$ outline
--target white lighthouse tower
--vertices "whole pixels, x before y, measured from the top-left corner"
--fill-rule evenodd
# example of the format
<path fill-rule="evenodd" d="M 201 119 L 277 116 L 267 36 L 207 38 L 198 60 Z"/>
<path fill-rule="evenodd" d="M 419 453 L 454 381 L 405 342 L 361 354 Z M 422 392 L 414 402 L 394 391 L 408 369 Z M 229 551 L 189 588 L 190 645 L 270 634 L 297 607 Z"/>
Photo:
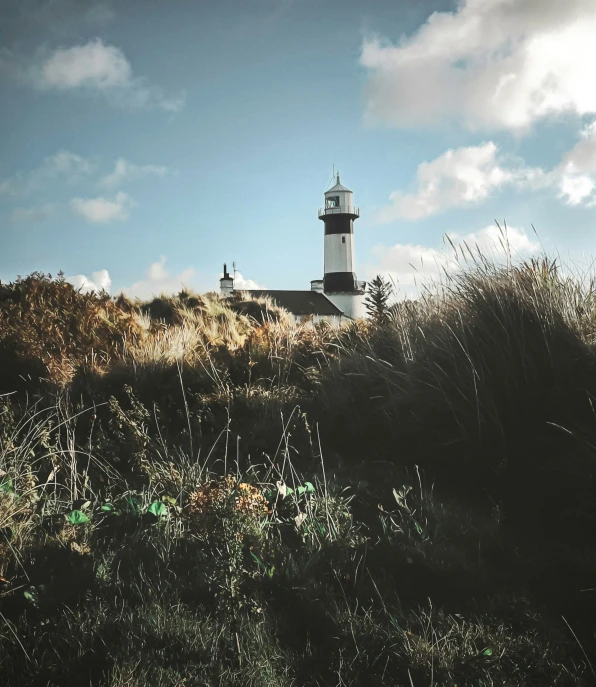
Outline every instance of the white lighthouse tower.
<path fill-rule="evenodd" d="M 311 290 L 322 291 L 347 317 L 356 318 L 364 316 L 363 298 L 366 284 L 357 280 L 354 268 L 354 220 L 359 217 L 359 208 L 354 206 L 352 191 L 340 184 L 339 172 L 336 177 L 336 184 L 324 193 L 325 205 L 318 213 L 319 219 L 324 222 L 324 279 L 311 281 Z"/>

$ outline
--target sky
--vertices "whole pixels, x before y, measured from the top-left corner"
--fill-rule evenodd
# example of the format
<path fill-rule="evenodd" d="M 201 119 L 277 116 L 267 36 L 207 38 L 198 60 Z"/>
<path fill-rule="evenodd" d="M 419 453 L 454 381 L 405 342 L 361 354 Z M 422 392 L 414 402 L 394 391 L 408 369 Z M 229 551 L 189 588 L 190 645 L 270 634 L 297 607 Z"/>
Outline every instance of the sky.
<path fill-rule="evenodd" d="M 382 274 L 393 279 L 404 294 L 415 292 L 420 280 L 437 274 L 446 255 L 464 243 L 501 256 L 500 230 L 506 222 L 509 250 L 520 259 L 542 252 L 559 256 L 566 262 L 587 269 L 596 251 L 596 4 L 591 0 L 290 0 L 101 0 L 2 0 L 0 12 L 0 277 L 4 282 L 38 271 L 55 275 L 61 269 L 75 286 L 146 298 L 186 287 L 202 292 L 217 289 L 224 262 L 237 264 L 237 287 L 308 290 L 311 280 L 323 277 L 323 225 L 316 217 L 335 167 L 361 211 L 355 226 L 356 269 L 359 280 Z"/>

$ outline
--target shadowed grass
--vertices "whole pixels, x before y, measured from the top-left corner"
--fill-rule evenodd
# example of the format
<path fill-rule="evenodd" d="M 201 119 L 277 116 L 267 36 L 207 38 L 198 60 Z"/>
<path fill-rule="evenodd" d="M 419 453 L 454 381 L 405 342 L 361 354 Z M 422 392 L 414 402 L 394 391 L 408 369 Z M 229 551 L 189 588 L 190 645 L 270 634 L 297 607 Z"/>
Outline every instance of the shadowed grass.
<path fill-rule="evenodd" d="M 351 323 L 341 328 L 296 326 L 269 302 L 182 293 L 143 304 L 121 297 L 110 303 L 116 321 L 129 322 L 138 335 L 114 334 L 109 360 L 80 356 L 90 336 L 77 321 L 65 335 L 70 350 L 60 388 L 42 386 L 35 401 L 20 392 L 0 397 L 0 670 L 10 685 L 365 685 L 501 685 L 589 685 L 594 684 L 596 595 L 595 496 L 592 483 L 596 425 L 591 399 L 596 393 L 593 282 L 570 278 L 551 260 L 496 267 L 480 256 L 417 301 L 397 303 L 387 324 Z M 44 364 L 48 345 L 17 350 L 10 341 L 20 325 L 12 300 L 0 317 L 5 352 L 24 365 Z M 59 301 L 41 316 L 31 308 L 22 327 L 66 325 L 65 312 L 83 307 L 71 293 L 68 308 Z M 59 287 L 25 282 L 34 291 Z"/>

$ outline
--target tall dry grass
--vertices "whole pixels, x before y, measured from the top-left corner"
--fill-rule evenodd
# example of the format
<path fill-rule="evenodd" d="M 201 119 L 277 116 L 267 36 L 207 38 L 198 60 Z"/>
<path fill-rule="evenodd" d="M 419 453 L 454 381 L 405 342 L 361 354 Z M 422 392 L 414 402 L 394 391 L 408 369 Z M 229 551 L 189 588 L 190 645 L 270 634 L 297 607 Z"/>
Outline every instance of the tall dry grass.
<path fill-rule="evenodd" d="M 391 322 L 346 345 L 336 365 L 327 372 L 320 406 L 329 421 L 327 432 L 340 437 L 341 450 L 366 460 L 366 455 L 379 452 L 401 464 L 425 466 L 443 483 L 486 501 L 507 499 L 509 508 L 534 528 L 542 517 L 549 527 L 567 511 L 566 526 L 586 508 L 594 513 L 591 477 L 596 467 L 596 419 L 591 401 L 596 393 L 596 359 L 594 347 L 594 282 L 563 275 L 556 262 L 545 257 L 517 265 L 500 266 L 478 258 L 428 291 L 419 301 L 395 305 Z"/>

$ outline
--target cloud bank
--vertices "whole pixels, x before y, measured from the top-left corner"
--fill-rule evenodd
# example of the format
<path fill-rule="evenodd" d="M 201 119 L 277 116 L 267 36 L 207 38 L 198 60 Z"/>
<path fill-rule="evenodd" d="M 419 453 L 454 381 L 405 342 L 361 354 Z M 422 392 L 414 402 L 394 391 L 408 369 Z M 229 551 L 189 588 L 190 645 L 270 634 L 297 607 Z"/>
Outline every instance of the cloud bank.
<path fill-rule="evenodd" d="M 478 250 L 488 258 L 498 263 L 509 260 L 515 262 L 528 257 L 540 250 L 540 244 L 520 228 L 508 227 L 506 231 L 496 226 L 487 226 L 477 231 L 462 235 L 452 232 L 444 239 L 442 248 L 438 248 L 412 244 L 396 244 L 392 246 L 378 245 L 371 250 L 374 262 L 363 266 L 363 273 L 367 281 L 380 274 L 396 284 L 401 297 L 417 297 L 425 284 L 436 281 L 446 272 L 457 269 L 461 266 L 460 259 L 469 255 L 469 251 L 476 255 Z M 448 240 L 454 244 L 455 251 Z"/>
<path fill-rule="evenodd" d="M 58 180 L 72 183 L 79 180 L 93 171 L 95 166 L 92 162 L 81 156 L 66 150 L 61 150 L 51 156 L 47 156 L 39 167 L 26 173 L 18 173 L 0 182 L 0 195 L 13 196 L 26 195 L 47 186 L 49 182 Z"/>
<path fill-rule="evenodd" d="M 370 122 L 402 127 L 413 126 L 441 125 L 447 120 L 457 120 L 470 129 L 525 131 L 536 121 L 544 117 L 572 113 L 581 116 L 596 113 L 596 90 L 593 86 L 596 75 L 596 4 L 591 0 L 522 0 L 462 0 L 455 12 L 434 12 L 416 32 L 394 44 L 380 37 L 368 38 L 363 44 L 359 62 L 369 70 L 366 117 Z"/>
<path fill-rule="evenodd" d="M 136 204 L 131 197 L 123 192 L 117 192 L 113 199 L 108 199 L 103 197 L 91 198 L 75 198 L 71 200 L 70 205 L 73 212 L 89 222 L 94 223 L 108 223 L 114 221 L 123 221 L 127 219 L 130 211 Z"/>
<path fill-rule="evenodd" d="M 137 165 L 128 161 L 123 158 L 118 158 L 115 163 L 113 172 L 107 175 L 100 180 L 100 185 L 108 187 L 112 187 L 147 176 L 154 176 L 163 177 L 171 171 L 166 166 L 148 165 Z"/>
<path fill-rule="evenodd" d="M 31 70 L 31 77 L 35 86 L 42 90 L 79 92 L 104 96 L 112 105 L 133 108 L 161 109 L 172 113 L 180 110 L 184 103 L 184 95 L 180 94 L 176 96 L 168 95 L 158 86 L 150 84 L 146 78 L 134 76 L 132 67 L 121 49 L 115 46 L 106 44 L 99 38 L 80 45 L 56 49 Z"/>
<path fill-rule="evenodd" d="M 76 289 L 80 289 L 84 293 L 96 292 L 98 293 L 104 290 L 109 293 L 111 288 L 111 278 L 107 269 L 103 269 L 92 273 L 91 277 L 81 274 L 68 277 L 65 277 L 65 280 L 73 285 Z"/>
<path fill-rule="evenodd" d="M 196 276 L 195 269 L 189 268 L 176 275 L 172 275 L 165 268 L 165 264 L 167 260 L 166 256 L 161 256 L 159 261 L 152 263 L 146 274 L 145 279 L 133 283 L 130 287 L 121 289 L 127 296 L 144 300 L 148 300 L 163 293 L 167 294 L 179 293 L 184 287 L 191 288 Z"/>
<path fill-rule="evenodd" d="M 476 205 L 506 187 L 518 190 L 535 191 L 541 189 L 553 189 L 566 205 L 591 207 L 596 205 L 596 122 L 592 122 L 581 131 L 578 142 L 564 155 L 559 164 L 549 170 L 527 166 L 520 160 L 501 154 L 495 143 L 491 141 L 479 145 L 450 149 L 433 160 L 423 162 L 418 165 L 416 176 L 416 189 L 409 194 L 399 190 L 389 195 L 390 204 L 377 211 L 376 220 L 380 223 L 389 223 L 399 219 L 414 220 L 438 214 L 452 208 L 470 207 Z"/>

